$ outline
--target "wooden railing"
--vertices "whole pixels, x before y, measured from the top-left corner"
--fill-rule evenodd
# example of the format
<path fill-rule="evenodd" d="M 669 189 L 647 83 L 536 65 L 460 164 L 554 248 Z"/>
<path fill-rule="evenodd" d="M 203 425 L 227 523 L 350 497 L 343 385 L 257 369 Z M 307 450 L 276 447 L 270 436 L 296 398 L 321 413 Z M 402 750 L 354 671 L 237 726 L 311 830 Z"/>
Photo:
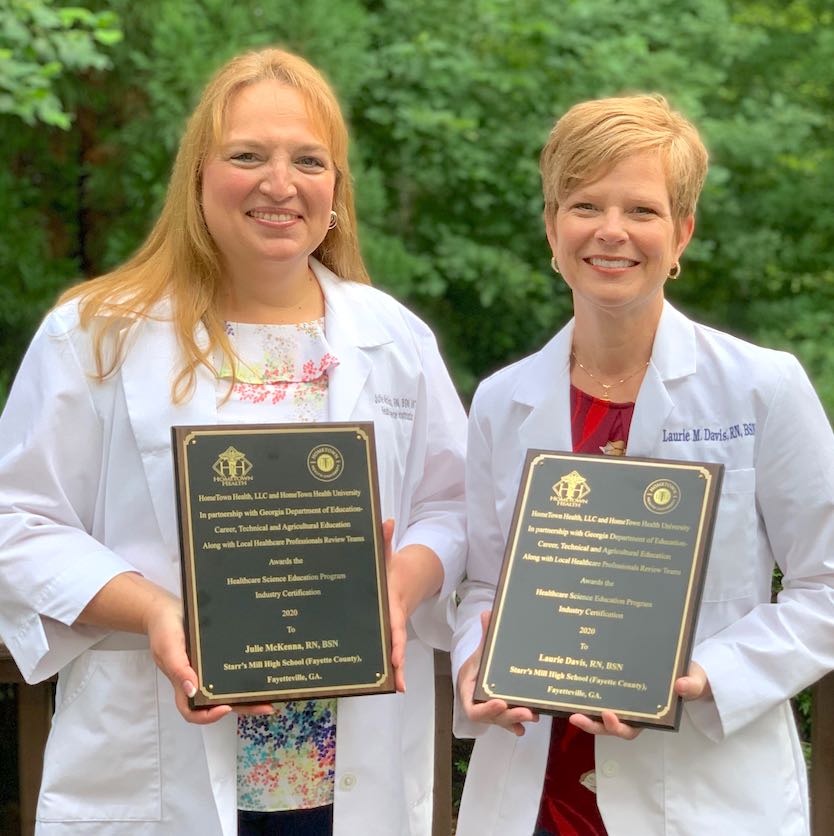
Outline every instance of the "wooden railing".
<path fill-rule="evenodd" d="M 452 825 L 452 706 L 454 698 L 452 684 L 450 654 L 436 650 L 434 655 L 435 679 L 435 759 L 433 823 L 432 836 L 450 836 Z"/>
<path fill-rule="evenodd" d="M 814 686 L 812 720 L 812 760 L 810 774 L 810 787 L 813 836 L 827 836 L 834 833 L 834 794 L 831 789 L 834 785 L 834 672 L 824 678 Z"/>
<path fill-rule="evenodd" d="M 20 789 L 21 836 L 30 836 L 34 833 L 35 810 L 43 763 L 43 751 L 51 720 L 52 708 L 52 686 L 50 682 L 32 686 L 26 685 L 5 647 L 0 643 L 0 682 L 17 683 L 19 785 Z M 834 783 L 834 674 L 830 674 L 814 687 L 812 734 L 812 760 L 810 778 L 813 836 L 830 836 L 834 831 L 834 794 L 830 791 Z M 448 836 L 451 832 L 451 710 L 453 694 L 448 654 L 435 652 L 435 679 L 437 699 L 435 738 L 437 750 L 435 769 L 435 818 L 432 836 Z"/>
<path fill-rule="evenodd" d="M 34 832 L 35 812 L 43 765 L 43 753 L 53 713 L 52 683 L 48 681 L 37 685 L 26 685 L 18 669 L 4 646 L 0 643 L 0 683 L 17 683 L 17 727 L 18 773 L 21 831 L 22 836 L 31 836 Z"/>

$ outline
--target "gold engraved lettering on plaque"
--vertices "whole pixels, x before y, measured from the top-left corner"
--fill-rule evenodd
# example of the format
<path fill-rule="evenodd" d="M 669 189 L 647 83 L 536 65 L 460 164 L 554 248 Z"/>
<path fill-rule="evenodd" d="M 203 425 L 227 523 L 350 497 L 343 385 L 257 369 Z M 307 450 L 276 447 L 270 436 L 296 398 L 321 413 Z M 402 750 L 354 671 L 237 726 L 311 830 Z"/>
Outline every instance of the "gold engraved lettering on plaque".
<path fill-rule="evenodd" d="M 586 480 L 578 471 L 575 470 L 563 476 L 552 486 L 553 494 L 550 498 L 557 505 L 563 507 L 579 507 L 587 503 L 587 498 L 590 493 L 591 489 Z"/>
<path fill-rule="evenodd" d="M 253 479 L 249 474 L 253 466 L 244 453 L 231 446 L 218 456 L 212 467 L 213 471 L 218 475 L 214 477 L 214 481 L 219 483 L 226 487 L 233 487 L 244 486 Z"/>

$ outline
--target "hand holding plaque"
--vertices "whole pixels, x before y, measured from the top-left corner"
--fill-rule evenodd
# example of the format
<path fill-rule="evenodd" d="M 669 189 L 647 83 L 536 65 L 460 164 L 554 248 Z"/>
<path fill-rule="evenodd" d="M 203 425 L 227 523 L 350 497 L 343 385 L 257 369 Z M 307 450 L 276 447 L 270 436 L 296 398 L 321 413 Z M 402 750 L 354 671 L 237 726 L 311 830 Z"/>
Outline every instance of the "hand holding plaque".
<path fill-rule="evenodd" d="M 607 708 L 627 723 L 666 729 L 678 728 L 681 700 L 674 692 L 674 681 L 686 673 L 706 565 L 722 471 L 721 465 L 529 451 L 522 479 L 475 694 L 480 701 L 495 698 L 548 713 L 600 715 Z"/>
<path fill-rule="evenodd" d="M 372 424 L 355 424 L 233 425 L 173 428 L 183 562 L 184 601 L 189 655 L 198 679 L 194 706 L 392 692 L 393 688 L 388 611 Z"/>

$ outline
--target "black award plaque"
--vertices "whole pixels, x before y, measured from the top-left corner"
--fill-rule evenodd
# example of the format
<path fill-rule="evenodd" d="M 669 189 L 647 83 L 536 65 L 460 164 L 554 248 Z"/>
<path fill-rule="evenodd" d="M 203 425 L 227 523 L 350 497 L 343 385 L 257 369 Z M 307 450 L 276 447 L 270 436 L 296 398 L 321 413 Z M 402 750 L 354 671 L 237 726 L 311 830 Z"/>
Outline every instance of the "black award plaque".
<path fill-rule="evenodd" d="M 390 660 L 390 635 L 373 429 L 372 423 L 182 426 L 172 427 L 183 569 L 183 597 L 189 658 L 199 678 L 193 706 L 260 702 L 394 692 L 394 680 Z"/>
<path fill-rule="evenodd" d="M 475 692 L 478 701 L 494 698 L 549 714 L 581 713 L 596 717 L 607 708 L 632 725 L 677 730 L 682 702 L 673 692 L 674 681 L 687 671 L 723 471 L 723 465 L 634 458 L 597 456 L 530 450 L 527 455 Z"/>

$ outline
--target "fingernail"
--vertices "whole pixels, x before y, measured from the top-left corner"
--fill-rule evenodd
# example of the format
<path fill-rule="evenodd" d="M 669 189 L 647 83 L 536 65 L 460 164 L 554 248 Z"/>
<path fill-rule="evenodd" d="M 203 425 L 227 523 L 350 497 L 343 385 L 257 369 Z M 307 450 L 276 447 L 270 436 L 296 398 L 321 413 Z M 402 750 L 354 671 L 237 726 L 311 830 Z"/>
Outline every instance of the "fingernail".
<path fill-rule="evenodd" d="M 187 680 L 183 682 L 183 688 L 188 698 L 192 698 L 196 695 L 197 689 L 194 684 Z"/>

